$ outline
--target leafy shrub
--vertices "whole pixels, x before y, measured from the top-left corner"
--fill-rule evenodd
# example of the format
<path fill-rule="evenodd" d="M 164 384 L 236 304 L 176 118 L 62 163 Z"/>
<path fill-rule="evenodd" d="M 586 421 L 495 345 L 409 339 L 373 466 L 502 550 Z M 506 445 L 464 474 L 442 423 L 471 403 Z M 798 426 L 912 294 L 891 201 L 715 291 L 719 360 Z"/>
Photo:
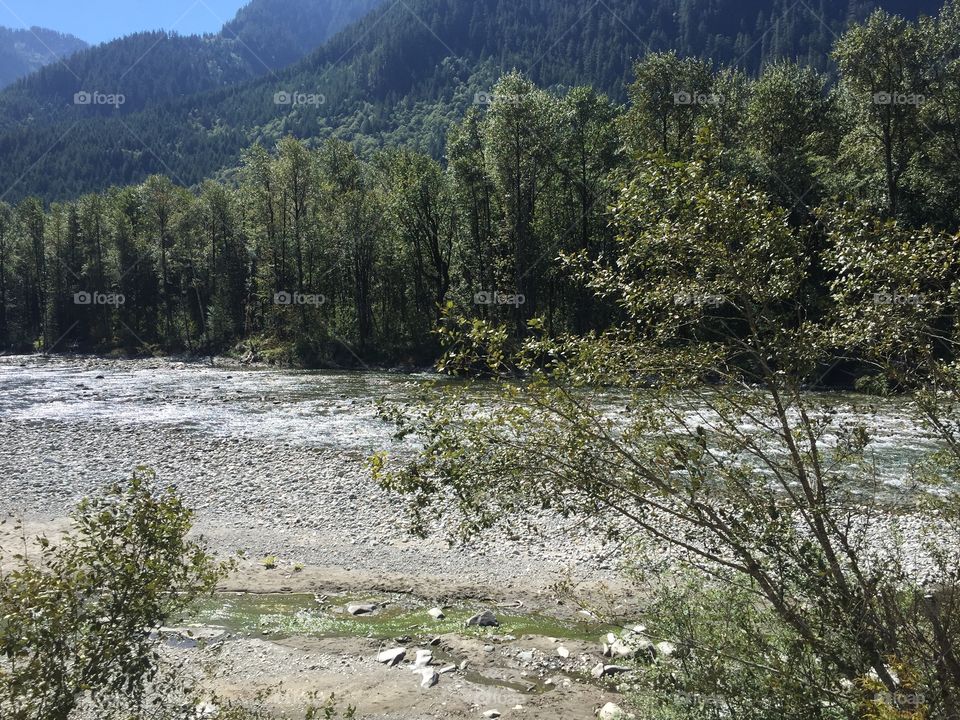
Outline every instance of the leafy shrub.
<path fill-rule="evenodd" d="M 158 488 L 153 473 L 141 467 L 126 486 L 113 486 L 101 496 L 81 502 L 71 516 L 72 526 L 57 544 L 44 537 L 36 538 L 37 553 L 31 551 L 24 537 L 24 551 L 13 556 L 14 568 L 0 576 L 0 717 L 11 720 L 66 720 L 84 699 L 110 704 L 120 698 L 128 709 L 143 705 L 150 683 L 157 679 L 160 666 L 158 629 L 197 599 L 212 592 L 229 567 L 214 560 L 199 543 L 187 539 L 193 515 L 171 489 Z"/>

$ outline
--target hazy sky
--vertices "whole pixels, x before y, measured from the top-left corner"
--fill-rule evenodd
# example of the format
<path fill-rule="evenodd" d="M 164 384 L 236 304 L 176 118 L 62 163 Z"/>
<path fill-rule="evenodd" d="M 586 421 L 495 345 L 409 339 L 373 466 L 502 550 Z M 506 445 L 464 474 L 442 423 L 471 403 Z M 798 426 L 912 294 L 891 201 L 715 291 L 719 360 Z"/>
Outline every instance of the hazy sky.
<path fill-rule="evenodd" d="M 186 34 L 218 31 L 248 0 L 0 0 L 0 25 L 17 28 L 35 25 L 73 34 L 93 44 L 141 30 L 167 29 Z"/>

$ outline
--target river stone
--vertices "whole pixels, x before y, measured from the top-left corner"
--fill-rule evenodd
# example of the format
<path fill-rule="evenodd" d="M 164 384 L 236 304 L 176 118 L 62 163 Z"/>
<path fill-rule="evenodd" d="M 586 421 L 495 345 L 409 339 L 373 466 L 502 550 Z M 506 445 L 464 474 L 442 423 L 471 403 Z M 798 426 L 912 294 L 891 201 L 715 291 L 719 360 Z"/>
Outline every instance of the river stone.
<path fill-rule="evenodd" d="M 499 623 L 495 615 L 490 610 L 486 610 L 475 615 L 469 619 L 466 624 L 468 626 L 490 627 L 499 626 Z"/>
<path fill-rule="evenodd" d="M 426 668 L 431 662 L 433 658 L 432 652 L 428 650 L 417 650 L 414 665 L 414 669 L 418 669 Z"/>
<path fill-rule="evenodd" d="M 377 661 L 388 665 L 393 666 L 400 662 L 404 657 L 406 652 L 406 648 L 399 647 L 380 652 L 377 657 Z"/>
<path fill-rule="evenodd" d="M 377 604 L 349 604 L 346 609 L 349 614 L 354 616 L 374 613 L 377 609 Z"/>
<path fill-rule="evenodd" d="M 624 720 L 627 716 L 623 710 L 617 705 L 611 702 L 608 702 L 598 711 L 598 720 Z"/>
<path fill-rule="evenodd" d="M 570 654 L 569 650 L 563 646 L 559 646 L 557 649 L 557 655 L 563 658 L 569 658 Z"/>
<path fill-rule="evenodd" d="M 673 656 L 676 651 L 676 646 L 668 641 L 663 641 L 656 644 L 655 647 L 658 654 L 668 658 Z"/>
<path fill-rule="evenodd" d="M 420 684 L 422 688 L 429 688 L 435 685 L 439 682 L 440 676 L 436 671 L 431 668 L 425 668 L 421 670 L 422 679 Z"/>
<path fill-rule="evenodd" d="M 628 644 L 621 639 L 617 639 L 607 647 L 608 652 L 604 654 L 610 657 L 617 658 L 628 658 L 633 657 L 636 653 L 636 648 Z"/>
<path fill-rule="evenodd" d="M 445 615 L 441 608 L 436 607 L 428 610 L 428 615 L 435 620 L 439 621 L 444 619 Z"/>
<path fill-rule="evenodd" d="M 517 658 L 522 662 L 531 663 L 534 659 L 534 653 L 533 649 L 528 651 L 522 651 L 517 654 Z"/>
<path fill-rule="evenodd" d="M 656 655 L 658 650 L 648 638 L 642 637 L 625 639 L 619 639 L 612 645 L 607 648 L 608 652 L 607 655 L 614 658 L 643 658 L 651 661 Z"/>
<path fill-rule="evenodd" d="M 456 665 L 451 664 L 443 667 L 437 672 L 440 674 L 445 674 L 453 672 L 457 669 Z"/>
<path fill-rule="evenodd" d="M 219 707 L 210 703 L 205 702 L 196 706 L 194 710 L 194 716 L 199 719 L 214 718 L 219 714 Z"/>
<path fill-rule="evenodd" d="M 483 713 L 483 717 L 488 718 L 498 718 L 501 716 L 501 712 L 495 709 L 491 709 Z"/>
<path fill-rule="evenodd" d="M 608 665 L 601 662 L 596 665 L 591 671 L 592 676 L 597 679 L 608 676 L 631 672 L 632 668 L 624 666 L 614 665 Z"/>

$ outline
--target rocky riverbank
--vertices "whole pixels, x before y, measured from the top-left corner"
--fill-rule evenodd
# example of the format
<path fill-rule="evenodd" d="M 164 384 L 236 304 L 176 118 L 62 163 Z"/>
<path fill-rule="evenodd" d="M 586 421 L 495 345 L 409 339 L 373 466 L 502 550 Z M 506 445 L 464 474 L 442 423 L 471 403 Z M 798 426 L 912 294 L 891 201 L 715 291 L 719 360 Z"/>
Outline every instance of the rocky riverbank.
<path fill-rule="evenodd" d="M 378 421 L 373 407 L 380 397 L 404 400 L 424 391 L 425 379 L 378 373 L 302 373 L 244 369 L 233 361 L 213 365 L 179 360 L 9 357 L 0 359 L 0 514 L 23 518 L 27 535 L 57 535 L 75 502 L 110 483 L 124 481 L 138 465 L 152 468 L 162 483 L 174 486 L 196 513 L 195 531 L 221 556 L 242 554 L 238 569 L 220 590 L 229 592 L 342 598 L 399 595 L 425 612 L 431 605 L 460 608 L 507 607 L 568 622 L 584 618 L 553 586 L 560 580 L 571 579 L 624 620 L 636 614 L 638 599 L 618 571 L 619 548 L 604 541 L 605 519 L 582 525 L 541 511 L 509 521 L 470 545 L 449 545 L 443 532 L 456 524 L 451 510 L 426 541 L 410 535 L 402 499 L 385 492 L 372 481 L 365 463 L 371 452 L 389 443 L 389 429 Z M 488 631 L 484 637 L 451 628 L 433 634 L 426 618 L 415 634 L 286 632 L 230 632 L 209 619 L 202 625 L 222 638 L 216 658 L 227 663 L 209 679 L 213 691 L 248 700 L 259 689 L 283 686 L 272 701 L 279 711 L 296 707 L 309 691 L 332 692 L 360 706 L 361 716 L 398 719 L 476 717 L 494 708 L 507 717 L 586 719 L 615 698 L 605 679 L 590 676 L 604 662 L 599 632 L 563 640 L 563 655 L 555 632 Z M 920 575 L 929 573 L 918 531 L 908 516 L 895 521 L 871 519 L 868 529 L 877 548 L 895 537 L 903 539 Z M 438 682 L 422 687 L 420 678 L 401 670 L 426 648 L 436 648 Z M 173 645 L 168 652 L 198 669 L 209 664 L 208 648 Z M 395 668 L 376 661 L 386 644 L 404 647 L 411 657 Z M 0 542 L 6 550 L 21 541 L 8 527 L 0 530 Z M 883 422 L 898 432 L 905 421 L 891 413 Z M 465 659 L 474 667 L 470 674 L 458 665 Z M 439 673 L 455 658 L 456 670 Z M 888 442 L 904 444 L 894 432 Z"/>
<path fill-rule="evenodd" d="M 543 515 L 523 519 L 541 529 L 539 536 L 530 535 L 525 527 L 492 535 L 468 547 L 451 547 L 440 537 L 420 541 L 411 537 L 401 500 L 382 491 L 369 477 L 363 454 L 342 450 L 300 446 L 288 443 L 205 436 L 185 429 L 158 430 L 147 426 L 47 421 L 3 421 L 4 442 L 0 448 L 0 494 L 3 513 L 13 513 L 33 523 L 52 522 L 64 517 L 78 500 L 112 482 L 125 480 L 139 464 L 154 469 L 163 483 L 173 485 L 197 512 L 196 529 L 221 554 L 243 553 L 251 562 L 272 555 L 284 566 L 328 567 L 367 578 L 395 578 L 390 583 L 418 587 L 426 595 L 443 595 L 445 586 L 475 585 L 481 595 L 536 591 L 552 584 L 559 573 L 569 571 L 582 580 L 613 579 L 607 548 L 590 531 L 581 527 L 572 543 L 560 519 Z M 431 589 L 423 578 L 434 578 L 437 585 Z"/>
<path fill-rule="evenodd" d="M 365 463 L 375 438 L 358 425 L 373 422 L 372 397 L 341 387 L 314 399 L 300 385 L 289 387 L 276 375 L 166 360 L 111 361 L 98 358 L 50 361 L 6 358 L 1 362 L 28 369 L 13 398 L 9 387 L 0 416 L 0 512 L 24 519 L 26 534 L 56 536 L 75 502 L 109 483 L 126 480 L 138 465 L 153 468 L 161 482 L 173 485 L 196 512 L 195 530 L 219 555 L 243 554 L 238 569 L 220 591 L 330 596 L 399 593 L 429 604 L 498 604 L 570 618 L 577 613 L 550 589 L 556 581 L 568 575 L 591 586 L 618 582 L 613 553 L 590 527 L 572 528 L 549 514 L 532 515 L 469 546 L 450 546 L 440 533 L 425 541 L 411 537 L 401 499 L 386 494 L 370 478 Z M 360 716 L 397 719 L 479 717 L 480 712 L 498 708 L 505 716 L 587 718 L 614 695 L 575 674 L 589 645 L 598 652 L 600 642 L 585 643 L 563 675 L 553 642 L 546 637 L 500 633 L 485 639 L 448 632 L 438 653 L 472 662 L 470 674 L 457 668 L 426 689 L 412 673 L 375 661 L 381 642 L 361 637 L 326 637 L 311 633 L 267 637 L 260 633 L 234 633 L 216 649 L 174 646 L 167 651 L 195 671 L 218 667 L 205 681 L 219 695 L 250 701 L 260 689 L 277 689 L 268 704 L 280 713 L 304 705 L 307 692 L 333 693 L 360 708 Z M 516 654 L 534 652 L 544 657 L 552 651 L 552 665 L 540 669 Z M 7 550 L 21 541 L 8 525 L 0 541 Z M 328 406 L 311 428 L 310 412 Z"/>

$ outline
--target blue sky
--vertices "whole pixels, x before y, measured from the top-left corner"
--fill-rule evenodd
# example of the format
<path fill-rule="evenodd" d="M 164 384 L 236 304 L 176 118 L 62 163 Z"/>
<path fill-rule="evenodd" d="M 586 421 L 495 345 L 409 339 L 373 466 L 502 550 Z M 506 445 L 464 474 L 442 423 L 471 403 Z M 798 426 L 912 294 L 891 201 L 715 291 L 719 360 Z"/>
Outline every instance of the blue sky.
<path fill-rule="evenodd" d="M 27 27 L 35 25 L 73 34 L 91 43 L 98 43 L 136 31 L 161 29 L 174 30 L 183 34 L 215 32 L 249 0 L 0 0 L 0 25 L 11 27 Z"/>

